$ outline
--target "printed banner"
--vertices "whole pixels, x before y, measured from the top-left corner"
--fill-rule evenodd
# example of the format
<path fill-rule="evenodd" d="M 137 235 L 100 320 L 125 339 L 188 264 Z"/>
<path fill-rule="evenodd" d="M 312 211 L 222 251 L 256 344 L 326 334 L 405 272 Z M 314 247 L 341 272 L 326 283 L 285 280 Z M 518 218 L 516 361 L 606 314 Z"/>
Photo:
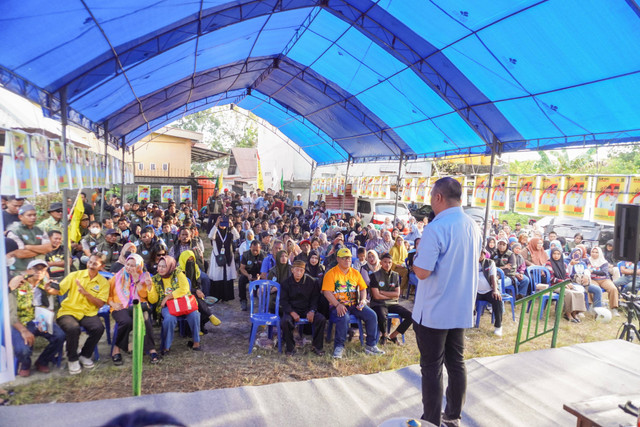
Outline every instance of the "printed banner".
<path fill-rule="evenodd" d="M 342 176 L 338 178 L 338 194 L 341 195 L 345 195 L 345 178 L 346 177 Z"/>
<path fill-rule="evenodd" d="M 377 177 L 373 177 L 372 193 L 372 197 L 375 198 L 379 198 L 380 196 L 380 191 L 381 177 L 379 176 L 375 176 Z"/>
<path fill-rule="evenodd" d="M 594 221 L 599 221 L 613 223 L 615 215 L 615 207 L 618 202 L 623 203 L 624 199 L 623 193 L 625 192 L 628 178 L 626 177 L 601 176 L 597 178 L 596 182 L 594 208 Z"/>
<path fill-rule="evenodd" d="M 36 166 L 35 170 L 36 184 L 34 187 L 35 192 L 40 193 L 47 193 L 52 191 L 49 184 L 49 159 L 48 140 L 42 135 L 37 134 L 35 135 L 31 135 L 31 147 L 35 160 Z"/>
<path fill-rule="evenodd" d="M 629 189 L 629 199 L 628 203 L 633 204 L 640 204 L 640 177 L 634 176 L 630 178 Z"/>
<path fill-rule="evenodd" d="M 161 203 L 168 203 L 169 201 L 174 199 L 173 188 L 173 186 L 161 186 Z"/>
<path fill-rule="evenodd" d="M 148 185 L 138 185 L 137 197 L 137 201 L 140 202 L 144 201 L 148 202 L 150 199 L 150 186 Z"/>
<path fill-rule="evenodd" d="M 381 180 L 379 192 L 379 197 L 385 199 L 389 198 L 390 194 L 390 176 L 384 176 L 380 178 L 382 179 Z"/>
<path fill-rule="evenodd" d="M 191 201 L 192 197 L 191 190 L 191 186 L 180 186 L 180 202 L 184 202 Z"/>
<path fill-rule="evenodd" d="M 410 202 L 414 200 L 412 188 L 413 180 L 412 178 L 405 178 L 401 181 L 403 182 L 402 193 L 402 201 L 405 202 Z"/>
<path fill-rule="evenodd" d="M 50 143 L 50 156 L 52 159 L 56 169 L 57 182 L 58 190 L 61 190 L 70 188 L 70 177 L 65 159 L 64 147 L 61 141 L 57 140 L 51 140 Z"/>
<path fill-rule="evenodd" d="M 567 191 L 563 198 L 563 202 L 561 208 L 562 215 L 570 217 L 580 218 L 584 218 L 586 210 L 586 204 L 588 181 L 588 176 L 566 176 L 565 180 Z"/>
<path fill-rule="evenodd" d="M 485 207 L 488 199 L 488 187 L 489 183 L 488 179 L 488 175 L 479 175 L 476 177 L 474 189 L 473 193 L 472 204 L 473 207 Z"/>
<path fill-rule="evenodd" d="M 545 216 L 558 216 L 560 211 L 560 202 L 562 198 L 562 189 L 563 177 L 552 177 L 542 176 L 540 179 L 540 194 L 538 206 L 538 215 Z"/>
<path fill-rule="evenodd" d="M 507 181 L 508 177 L 502 176 L 494 176 L 493 179 L 491 191 L 491 198 L 490 209 L 498 211 L 503 211 L 508 210 L 508 204 Z"/>
<path fill-rule="evenodd" d="M 29 142 L 29 136 L 23 133 L 13 131 L 6 134 L 9 139 L 10 152 L 14 162 L 15 172 L 15 181 L 17 184 L 17 189 L 16 196 L 24 198 L 35 194 L 34 179 L 32 165 L 32 155 Z"/>
<path fill-rule="evenodd" d="M 435 184 L 440 178 L 441 177 L 433 176 L 428 179 L 428 183 L 427 187 L 425 191 L 425 204 L 430 204 L 431 196 L 431 191 Z"/>
<path fill-rule="evenodd" d="M 426 177 L 420 177 L 418 179 L 416 193 L 416 201 L 423 204 L 427 203 L 428 204 L 429 203 L 426 198 L 427 189 L 428 185 L 428 181 Z"/>
<path fill-rule="evenodd" d="M 527 214 L 535 214 L 536 208 L 535 202 L 537 194 L 537 188 L 536 186 L 537 176 L 522 176 L 518 178 L 516 186 L 515 212 Z"/>

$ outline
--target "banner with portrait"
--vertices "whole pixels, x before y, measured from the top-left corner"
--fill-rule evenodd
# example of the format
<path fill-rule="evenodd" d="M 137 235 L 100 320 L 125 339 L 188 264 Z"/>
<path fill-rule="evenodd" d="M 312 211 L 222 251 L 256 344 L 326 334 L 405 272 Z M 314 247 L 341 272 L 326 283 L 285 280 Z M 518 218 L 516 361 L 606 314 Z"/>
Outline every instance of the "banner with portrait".
<path fill-rule="evenodd" d="M 492 180 L 490 204 L 490 209 L 497 211 L 503 211 L 508 210 L 508 177 L 504 176 L 494 176 Z"/>
<path fill-rule="evenodd" d="M 431 191 L 435 184 L 435 183 L 441 178 L 437 176 L 433 176 L 428 179 L 427 189 L 426 187 L 425 194 L 425 204 L 430 204 L 431 196 Z"/>
<path fill-rule="evenodd" d="M 380 187 L 379 192 L 379 197 L 385 199 L 389 198 L 390 194 L 390 186 L 391 180 L 390 176 L 382 176 L 381 179 Z"/>
<path fill-rule="evenodd" d="M 538 215 L 545 216 L 558 216 L 560 211 L 560 206 L 563 195 L 563 187 L 564 177 L 556 176 L 540 176 L 540 195 L 538 199 Z"/>
<path fill-rule="evenodd" d="M 522 176 L 517 178 L 516 188 L 515 207 L 514 211 L 518 213 L 529 214 L 535 214 L 536 210 L 536 205 L 535 201 L 537 197 L 537 176 Z"/>
<path fill-rule="evenodd" d="M 344 176 L 342 176 L 338 178 L 338 195 L 345 195 L 346 189 L 346 181 Z"/>
<path fill-rule="evenodd" d="M 624 203 L 624 195 L 627 185 L 628 177 L 624 176 L 601 176 L 596 179 L 593 220 L 604 222 L 613 223 L 615 219 L 615 207 L 617 203 Z"/>
<path fill-rule="evenodd" d="M 34 195 L 36 190 L 36 170 L 33 164 L 32 154 L 30 148 L 29 135 L 21 132 L 13 131 L 6 133 L 6 140 L 5 145 L 9 147 L 10 158 L 13 164 L 13 179 L 9 181 L 13 183 L 8 186 L 13 187 L 14 191 L 6 194 L 14 194 L 18 197 L 24 198 Z"/>
<path fill-rule="evenodd" d="M 173 186 L 161 186 L 161 203 L 167 203 L 171 200 L 174 200 Z"/>
<path fill-rule="evenodd" d="M 422 204 L 429 203 L 429 201 L 426 197 L 427 194 L 428 180 L 426 177 L 421 177 L 417 179 L 416 198 L 417 202 Z"/>
<path fill-rule="evenodd" d="M 486 174 L 476 176 L 473 192 L 472 203 L 472 207 L 485 207 L 488 200 L 489 192 L 488 194 L 489 180 L 489 176 Z"/>
<path fill-rule="evenodd" d="M 70 177 L 65 159 L 64 146 L 60 140 L 50 140 L 50 156 L 52 160 L 52 167 L 56 168 L 57 187 L 58 191 L 70 188 Z"/>
<path fill-rule="evenodd" d="M 49 155 L 48 140 L 43 135 L 37 134 L 33 134 L 30 139 L 31 145 L 31 149 L 33 154 L 35 165 L 35 172 L 34 176 L 35 180 L 34 191 L 37 193 L 48 193 L 52 191 L 50 184 Z"/>
<path fill-rule="evenodd" d="M 190 201 L 192 200 L 191 187 L 192 186 L 180 186 L 180 202 L 185 202 Z"/>
<path fill-rule="evenodd" d="M 640 177 L 636 176 L 630 177 L 628 196 L 628 203 L 633 204 L 640 204 Z"/>
<path fill-rule="evenodd" d="M 462 206 L 466 206 L 467 204 L 467 181 L 466 176 L 461 175 L 457 175 L 455 176 L 451 176 L 451 179 L 452 178 L 460 183 L 462 190 L 461 200 L 462 202 Z"/>
<path fill-rule="evenodd" d="M 564 216 L 584 219 L 586 208 L 588 184 L 588 176 L 565 176 L 565 182 L 566 192 L 563 197 L 563 202 L 561 205 L 561 214 Z"/>
<path fill-rule="evenodd" d="M 405 202 L 410 202 L 414 200 L 413 187 L 413 179 L 411 178 L 404 178 L 402 181 L 402 201 Z"/>
<path fill-rule="evenodd" d="M 137 201 L 140 202 L 149 202 L 150 198 L 150 190 L 151 190 L 149 185 L 138 185 L 137 188 Z"/>

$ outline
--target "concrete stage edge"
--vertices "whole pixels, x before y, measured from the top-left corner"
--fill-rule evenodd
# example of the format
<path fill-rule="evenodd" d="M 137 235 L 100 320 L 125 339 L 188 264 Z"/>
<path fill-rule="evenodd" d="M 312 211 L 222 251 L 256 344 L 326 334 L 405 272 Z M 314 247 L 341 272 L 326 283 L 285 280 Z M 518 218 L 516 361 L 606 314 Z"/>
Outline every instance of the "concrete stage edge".
<path fill-rule="evenodd" d="M 187 393 L 170 393 L 100 401 L 0 407 L 0 426 L 32 426 L 45 427 L 99 426 L 118 414 L 142 408 L 170 413 L 188 426 L 375 426 L 387 419 L 405 416 L 419 417 L 422 412 L 419 365 L 414 365 L 403 369 L 375 374 L 215 390 Z M 463 415 L 463 426 L 575 426 L 576 418 L 562 409 L 563 404 L 611 394 L 630 395 L 640 393 L 640 346 L 620 339 L 510 355 L 467 360 L 468 390 Z"/>

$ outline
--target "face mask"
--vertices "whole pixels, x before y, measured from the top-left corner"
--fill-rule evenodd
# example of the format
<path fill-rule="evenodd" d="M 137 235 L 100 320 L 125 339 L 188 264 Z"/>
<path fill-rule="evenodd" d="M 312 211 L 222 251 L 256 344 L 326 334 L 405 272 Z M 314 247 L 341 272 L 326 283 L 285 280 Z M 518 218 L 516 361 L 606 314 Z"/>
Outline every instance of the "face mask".
<path fill-rule="evenodd" d="M 91 234 L 95 234 L 94 235 L 99 233 L 100 232 L 100 228 L 92 227 L 94 228 L 90 228 L 90 229 Z"/>
<path fill-rule="evenodd" d="M 277 231 L 276 229 L 270 229 L 269 232 L 271 235 L 275 235 Z"/>

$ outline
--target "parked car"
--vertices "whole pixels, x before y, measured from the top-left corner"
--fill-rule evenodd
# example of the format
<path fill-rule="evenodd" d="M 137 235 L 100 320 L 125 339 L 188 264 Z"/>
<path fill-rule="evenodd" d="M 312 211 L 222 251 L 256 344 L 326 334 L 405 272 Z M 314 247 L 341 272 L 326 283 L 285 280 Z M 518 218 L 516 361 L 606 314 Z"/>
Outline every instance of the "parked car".
<path fill-rule="evenodd" d="M 463 207 L 464 212 L 472 218 L 479 226 L 481 230 L 484 226 L 485 209 L 476 207 L 464 206 Z M 411 212 L 411 213 L 417 221 L 422 221 L 424 218 L 429 216 L 433 210 L 430 205 L 425 204 L 421 207 Z"/>
<path fill-rule="evenodd" d="M 370 199 L 358 198 L 357 203 L 357 211 L 360 215 L 364 224 L 369 224 L 370 222 L 377 225 L 383 224 L 386 218 L 389 217 L 393 220 L 395 207 L 395 203 L 393 200 L 377 199 Z M 406 222 L 408 221 L 410 212 L 407 206 L 404 202 L 398 202 L 397 211 L 397 218 Z"/>
<path fill-rule="evenodd" d="M 610 225 L 582 219 L 565 217 L 544 217 L 538 221 L 538 224 L 544 231 L 546 237 L 550 231 L 555 231 L 559 237 L 563 237 L 568 241 L 573 241 L 574 237 L 576 233 L 581 233 L 586 244 L 590 246 L 599 245 L 604 245 L 608 240 L 613 239 L 614 231 L 614 227 Z"/>

